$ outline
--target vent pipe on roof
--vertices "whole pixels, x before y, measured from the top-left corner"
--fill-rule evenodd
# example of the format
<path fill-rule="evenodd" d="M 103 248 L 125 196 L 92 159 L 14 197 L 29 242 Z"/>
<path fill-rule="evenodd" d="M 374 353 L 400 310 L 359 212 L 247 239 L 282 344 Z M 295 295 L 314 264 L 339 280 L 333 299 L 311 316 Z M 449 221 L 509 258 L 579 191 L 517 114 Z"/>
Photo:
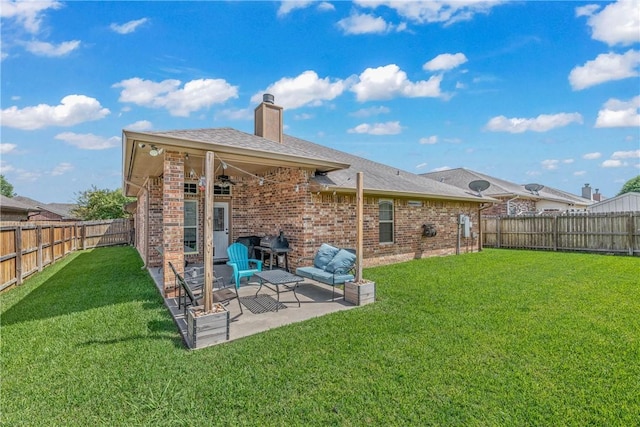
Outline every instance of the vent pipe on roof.
<path fill-rule="evenodd" d="M 263 95 L 263 102 L 271 104 L 275 104 L 274 103 L 275 100 L 274 95 L 266 93 L 264 94 Z"/>

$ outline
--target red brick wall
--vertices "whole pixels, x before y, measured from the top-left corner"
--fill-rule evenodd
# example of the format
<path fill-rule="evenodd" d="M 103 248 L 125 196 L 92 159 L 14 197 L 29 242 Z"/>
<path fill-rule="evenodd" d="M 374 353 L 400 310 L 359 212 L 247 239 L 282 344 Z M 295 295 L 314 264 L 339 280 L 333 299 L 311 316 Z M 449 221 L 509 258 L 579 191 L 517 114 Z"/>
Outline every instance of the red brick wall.
<path fill-rule="evenodd" d="M 525 212 L 531 212 L 536 211 L 536 201 L 529 199 L 516 199 L 512 200 L 508 203 L 511 208 L 516 213 L 509 213 L 507 209 L 507 201 L 513 198 L 506 199 L 500 199 L 502 203 L 498 203 L 491 207 L 483 210 L 483 215 L 490 216 L 494 216 L 514 214 Z"/>
<path fill-rule="evenodd" d="M 164 287 L 166 296 L 173 296 L 173 288 L 175 284 L 175 278 L 169 266 L 169 261 L 181 275 L 184 271 L 184 257 L 183 253 L 184 243 L 184 159 L 182 153 L 166 151 L 164 160 L 163 175 L 162 221 L 163 233 L 162 231 L 164 254 Z"/>

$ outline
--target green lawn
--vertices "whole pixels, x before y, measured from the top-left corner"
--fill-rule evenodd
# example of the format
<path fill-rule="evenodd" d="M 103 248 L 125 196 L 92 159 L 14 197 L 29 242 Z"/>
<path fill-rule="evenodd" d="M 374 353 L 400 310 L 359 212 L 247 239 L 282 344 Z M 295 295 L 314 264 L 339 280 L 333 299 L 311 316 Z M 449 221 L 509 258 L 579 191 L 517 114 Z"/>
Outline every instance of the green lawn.
<path fill-rule="evenodd" d="M 0 424 L 10 426 L 162 425 L 339 426 L 380 425 L 548 426 L 571 425 L 621 426 L 638 425 L 640 418 L 640 258 L 579 254 L 485 249 L 482 253 L 421 260 L 365 270 L 365 277 L 376 281 L 378 302 L 194 352 L 186 349 L 157 291 L 134 249 L 118 247 L 76 252 L 37 275 L 22 286 L 1 295 L 1 367 Z"/>

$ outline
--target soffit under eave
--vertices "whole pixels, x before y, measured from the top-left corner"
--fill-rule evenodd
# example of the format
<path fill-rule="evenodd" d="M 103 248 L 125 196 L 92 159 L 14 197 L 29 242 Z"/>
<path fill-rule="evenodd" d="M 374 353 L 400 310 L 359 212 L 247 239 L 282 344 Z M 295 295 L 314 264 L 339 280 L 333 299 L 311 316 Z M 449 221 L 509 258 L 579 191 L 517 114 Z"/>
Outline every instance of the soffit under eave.
<path fill-rule="evenodd" d="M 500 201 L 491 197 L 484 196 L 480 197 L 474 196 L 465 197 L 461 196 L 454 196 L 435 194 L 381 190 L 364 188 L 363 190 L 364 196 L 375 196 L 391 198 L 404 198 L 408 199 L 457 201 L 472 202 L 481 204 L 484 203 L 499 203 Z M 356 190 L 357 189 L 350 187 L 324 186 L 322 185 L 316 184 L 309 188 L 311 192 L 332 193 L 334 191 L 339 194 L 355 194 Z"/>
<path fill-rule="evenodd" d="M 204 158 L 207 151 L 214 152 L 216 161 L 221 159 L 230 164 L 237 162 L 256 168 L 262 167 L 266 168 L 285 167 L 327 171 L 339 170 L 348 168 L 349 164 L 324 159 L 310 158 L 292 154 L 276 153 L 199 141 L 194 141 L 176 138 L 127 131 L 123 131 L 124 140 L 123 147 L 123 173 L 125 192 L 127 192 L 130 184 L 141 186 L 146 176 L 159 176 L 161 172 L 162 156 L 150 157 L 145 153 L 146 158 L 137 158 L 144 152 L 138 147 L 139 143 L 158 146 L 167 150 L 188 153 L 190 156 Z M 145 162 L 144 168 L 137 162 Z M 155 162 L 155 166 L 150 166 L 150 162 Z M 255 170 L 251 172 L 259 172 Z"/>

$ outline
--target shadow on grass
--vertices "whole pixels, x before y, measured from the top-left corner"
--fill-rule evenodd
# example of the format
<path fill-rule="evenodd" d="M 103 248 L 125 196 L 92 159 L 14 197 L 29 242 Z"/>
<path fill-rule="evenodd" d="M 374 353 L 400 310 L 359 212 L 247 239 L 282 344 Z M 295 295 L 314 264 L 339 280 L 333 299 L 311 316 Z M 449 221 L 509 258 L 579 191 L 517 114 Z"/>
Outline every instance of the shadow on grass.
<path fill-rule="evenodd" d="M 32 290 L 2 314 L 2 325 L 8 325 L 23 322 L 57 317 L 102 307 L 138 301 L 143 302 L 142 307 L 146 309 L 162 308 L 162 298 L 158 293 L 153 282 L 146 271 L 141 269 L 142 263 L 136 251 L 128 247 L 116 247 L 112 248 L 102 248 L 81 253 L 61 268 L 55 265 L 49 267 L 39 274 L 49 274 L 48 269 L 60 269 Z M 29 280 L 22 286 L 29 286 Z M 163 329 L 170 329 L 166 325 Z"/>

